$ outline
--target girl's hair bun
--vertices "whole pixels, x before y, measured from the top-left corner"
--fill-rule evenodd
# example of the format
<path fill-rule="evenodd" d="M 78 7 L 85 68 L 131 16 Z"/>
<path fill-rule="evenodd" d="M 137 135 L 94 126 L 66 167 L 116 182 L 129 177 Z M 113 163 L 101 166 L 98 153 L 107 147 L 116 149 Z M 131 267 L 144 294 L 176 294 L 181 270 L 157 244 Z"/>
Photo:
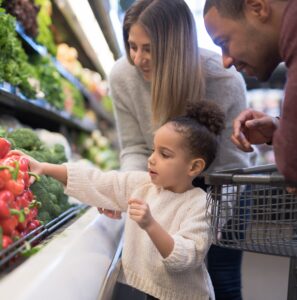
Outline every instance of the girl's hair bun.
<path fill-rule="evenodd" d="M 186 112 L 185 117 L 188 117 L 194 119 L 199 123 L 207 128 L 208 130 L 216 135 L 219 135 L 225 127 L 225 116 L 221 109 L 214 102 L 208 101 L 202 100 L 204 101 L 199 101 L 195 103 L 189 103 L 186 108 Z"/>

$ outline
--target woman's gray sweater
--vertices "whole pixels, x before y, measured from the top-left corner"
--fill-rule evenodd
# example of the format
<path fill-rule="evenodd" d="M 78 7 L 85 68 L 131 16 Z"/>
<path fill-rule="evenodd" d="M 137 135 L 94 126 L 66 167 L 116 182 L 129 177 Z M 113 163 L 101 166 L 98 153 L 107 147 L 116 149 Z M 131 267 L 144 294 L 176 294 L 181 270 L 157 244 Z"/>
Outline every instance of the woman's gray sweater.
<path fill-rule="evenodd" d="M 129 63 L 126 57 L 122 57 L 115 64 L 111 72 L 109 80 L 111 93 L 113 101 L 117 130 L 121 152 L 120 151 L 121 170 L 147 170 L 147 159 L 151 152 L 153 139 L 153 132 L 151 124 L 151 100 L 150 83 L 145 81 L 139 71 Z M 233 145 L 230 139 L 233 119 L 243 110 L 247 107 L 245 91 L 245 85 L 242 76 L 233 68 L 227 70 L 223 68 L 221 56 L 213 52 L 204 49 L 200 49 L 202 68 L 205 75 L 206 89 L 205 100 L 214 101 L 226 113 L 226 128 L 223 132 L 221 138 L 218 152 L 215 160 L 206 172 L 210 172 L 227 169 L 250 166 L 250 155 L 239 150 Z"/>

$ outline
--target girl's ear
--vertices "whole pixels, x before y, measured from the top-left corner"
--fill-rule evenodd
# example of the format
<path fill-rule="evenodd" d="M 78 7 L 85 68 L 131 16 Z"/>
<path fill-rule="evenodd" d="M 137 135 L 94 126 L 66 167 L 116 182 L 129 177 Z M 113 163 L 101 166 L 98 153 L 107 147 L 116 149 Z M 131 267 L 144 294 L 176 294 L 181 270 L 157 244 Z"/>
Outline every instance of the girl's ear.
<path fill-rule="evenodd" d="M 192 160 L 189 172 L 189 176 L 194 177 L 195 177 L 202 173 L 202 172 L 205 168 L 206 164 L 204 159 L 200 158 L 199 158 Z"/>

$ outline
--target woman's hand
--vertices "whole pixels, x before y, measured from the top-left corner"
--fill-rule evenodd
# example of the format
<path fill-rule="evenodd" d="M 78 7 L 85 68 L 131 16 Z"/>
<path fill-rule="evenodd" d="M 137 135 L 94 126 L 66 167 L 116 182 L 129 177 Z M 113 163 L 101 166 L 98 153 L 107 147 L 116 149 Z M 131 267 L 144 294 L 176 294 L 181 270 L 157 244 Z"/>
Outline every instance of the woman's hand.
<path fill-rule="evenodd" d="M 129 215 L 131 219 L 138 223 L 138 224 L 142 229 L 147 230 L 149 226 L 153 223 L 154 220 L 151 214 L 150 209 L 147 203 L 142 200 L 138 199 L 131 199 L 128 201 L 129 209 Z"/>
<path fill-rule="evenodd" d="M 121 219 L 121 212 L 119 211 L 110 210 L 102 208 L 97 208 L 100 214 L 103 214 L 108 217 L 112 219 Z"/>

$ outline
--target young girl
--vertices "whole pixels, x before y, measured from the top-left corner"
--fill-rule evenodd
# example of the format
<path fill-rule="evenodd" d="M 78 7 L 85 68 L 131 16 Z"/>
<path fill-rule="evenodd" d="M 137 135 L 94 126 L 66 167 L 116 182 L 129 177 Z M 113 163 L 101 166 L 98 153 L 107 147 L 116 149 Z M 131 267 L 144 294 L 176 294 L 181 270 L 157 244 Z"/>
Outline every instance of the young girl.
<path fill-rule="evenodd" d="M 206 255 L 211 243 L 211 238 L 206 205 L 206 193 L 199 188 L 194 188 L 191 181 L 203 171 L 207 169 L 214 159 L 217 148 L 217 137 L 221 132 L 224 126 L 224 115 L 214 103 L 201 101 L 195 104 L 189 105 L 185 115 L 177 117 L 171 119 L 156 131 L 154 137 L 154 148 L 148 160 L 148 172 L 140 171 L 121 172 L 115 171 L 105 172 L 76 163 L 68 163 L 61 165 L 38 162 L 30 157 L 30 170 L 38 174 L 51 176 L 65 184 L 65 193 L 90 205 L 114 210 L 127 211 L 128 215 L 125 225 L 125 241 L 122 257 L 122 267 L 118 280 L 149 295 L 159 299 L 170 300 L 174 299 L 205 300 L 214 299 L 212 283 L 204 263 Z"/>

